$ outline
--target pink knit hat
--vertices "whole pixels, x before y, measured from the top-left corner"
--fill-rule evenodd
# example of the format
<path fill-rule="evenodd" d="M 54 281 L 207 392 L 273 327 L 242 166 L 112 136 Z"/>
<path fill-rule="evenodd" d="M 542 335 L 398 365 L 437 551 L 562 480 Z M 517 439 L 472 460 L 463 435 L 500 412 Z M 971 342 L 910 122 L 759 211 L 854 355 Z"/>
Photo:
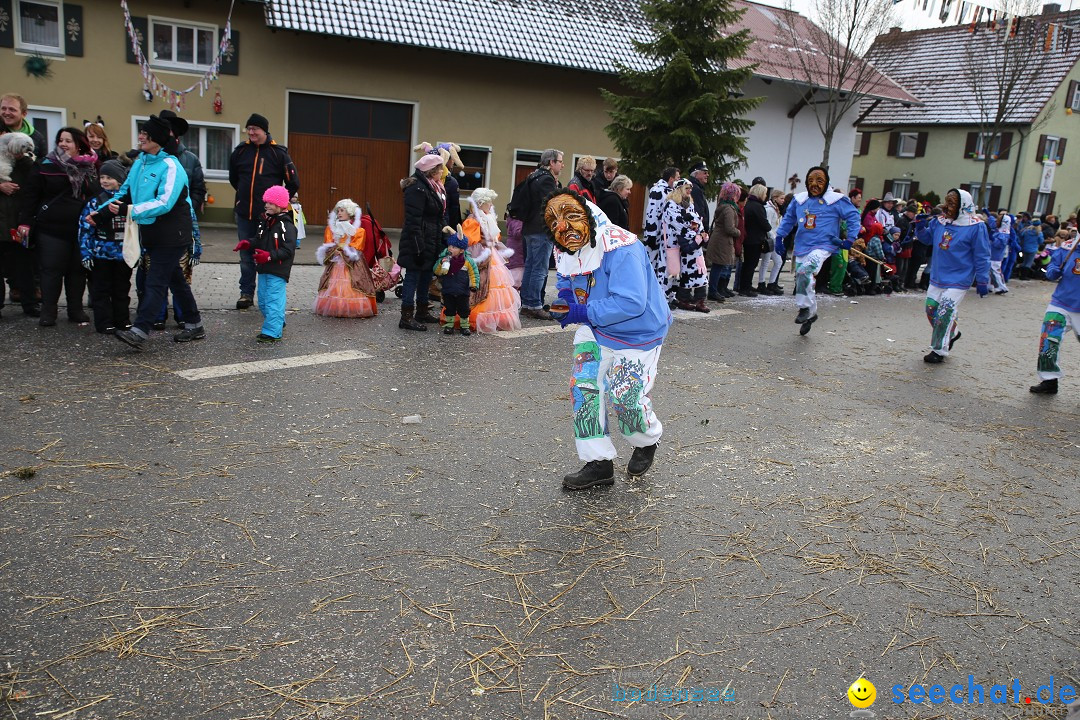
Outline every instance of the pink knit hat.
<path fill-rule="evenodd" d="M 414 167 L 422 172 L 426 173 L 443 164 L 442 158 L 437 154 L 425 154 L 415 163 Z"/>
<path fill-rule="evenodd" d="M 283 186 L 278 185 L 268 188 L 263 195 L 263 201 L 271 203 L 283 209 L 290 208 L 290 196 L 288 190 Z"/>

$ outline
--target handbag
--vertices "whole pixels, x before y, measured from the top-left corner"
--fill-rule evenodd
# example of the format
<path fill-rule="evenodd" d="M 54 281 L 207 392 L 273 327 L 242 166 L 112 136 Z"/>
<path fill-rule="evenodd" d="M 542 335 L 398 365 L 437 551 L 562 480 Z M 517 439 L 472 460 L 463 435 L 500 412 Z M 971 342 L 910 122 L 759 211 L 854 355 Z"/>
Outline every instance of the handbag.
<path fill-rule="evenodd" d="M 124 230 L 122 254 L 125 262 L 129 267 L 134 268 L 137 264 L 142 254 L 139 229 L 139 225 L 132 220 L 132 206 L 128 204 Z"/>
<path fill-rule="evenodd" d="M 371 266 L 370 271 L 374 287 L 376 291 L 385 291 L 390 289 L 397 284 L 390 274 L 385 268 L 380 261 Z"/>

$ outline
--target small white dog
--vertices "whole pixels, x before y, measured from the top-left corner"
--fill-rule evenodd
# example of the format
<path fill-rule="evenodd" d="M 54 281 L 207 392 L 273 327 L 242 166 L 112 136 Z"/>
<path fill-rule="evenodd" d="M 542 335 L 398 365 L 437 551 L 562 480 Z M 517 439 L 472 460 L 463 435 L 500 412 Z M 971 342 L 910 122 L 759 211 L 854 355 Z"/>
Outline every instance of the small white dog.
<path fill-rule="evenodd" d="M 20 132 L 10 132 L 0 136 L 0 182 L 10 182 L 15 160 L 24 155 L 34 159 L 34 144 L 31 137 Z"/>

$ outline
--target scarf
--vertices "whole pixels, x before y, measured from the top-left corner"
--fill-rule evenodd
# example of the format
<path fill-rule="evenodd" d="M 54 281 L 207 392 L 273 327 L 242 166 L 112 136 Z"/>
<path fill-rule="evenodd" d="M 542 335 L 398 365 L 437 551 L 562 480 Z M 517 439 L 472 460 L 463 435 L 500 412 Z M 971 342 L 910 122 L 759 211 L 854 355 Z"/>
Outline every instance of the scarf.
<path fill-rule="evenodd" d="M 96 164 L 97 156 L 92 150 L 90 155 L 82 155 L 70 157 L 54 148 L 46 158 L 63 169 L 68 176 L 71 185 L 73 197 L 80 199 L 84 196 L 84 190 L 93 184 L 97 177 L 97 168 Z"/>
<path fill-rule="evenodd" d="M 442 202 L 444 213 L 446 209 L 446 192 L 443 180 L 435 180 L 434 178 L 425 176 L 425 178 L 429 184 L 439 197 Z"/>
<path fill-rule="evenodd" d="M 500 232 L 494 211 L 487 213 L 481 212 L 477 213 L 476 218 L 480 227 L 483 240 L 485 245 L 489 247 L 493 246 L 499 240 Z"/>

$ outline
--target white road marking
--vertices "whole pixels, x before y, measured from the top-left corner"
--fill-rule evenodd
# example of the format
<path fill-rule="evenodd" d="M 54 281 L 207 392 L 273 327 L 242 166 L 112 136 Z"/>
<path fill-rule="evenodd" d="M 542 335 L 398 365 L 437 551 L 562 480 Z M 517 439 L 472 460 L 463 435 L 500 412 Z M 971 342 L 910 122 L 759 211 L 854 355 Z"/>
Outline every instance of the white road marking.
<path fill-rule="evenodd" d="M 720 317 L 726 315 L 741 314 L 742 311 L 733 309 L 721 308 L 713 308 L 710 313 L 703 313 L 678 309 L 672 311 L 672 316 L 678 320 L 708 319 Z"/>
<path fill-rule="evenodd" d="M 178 375 L 188 380 L 202 380 L 292 368 L 310 366 L 359 359 L 368 359 L 373 356 L 360 351 L 347 350 L 343 351 L 289 357 L 285 358 L 205 367 L 186 370 L 174 371 Z"/>

